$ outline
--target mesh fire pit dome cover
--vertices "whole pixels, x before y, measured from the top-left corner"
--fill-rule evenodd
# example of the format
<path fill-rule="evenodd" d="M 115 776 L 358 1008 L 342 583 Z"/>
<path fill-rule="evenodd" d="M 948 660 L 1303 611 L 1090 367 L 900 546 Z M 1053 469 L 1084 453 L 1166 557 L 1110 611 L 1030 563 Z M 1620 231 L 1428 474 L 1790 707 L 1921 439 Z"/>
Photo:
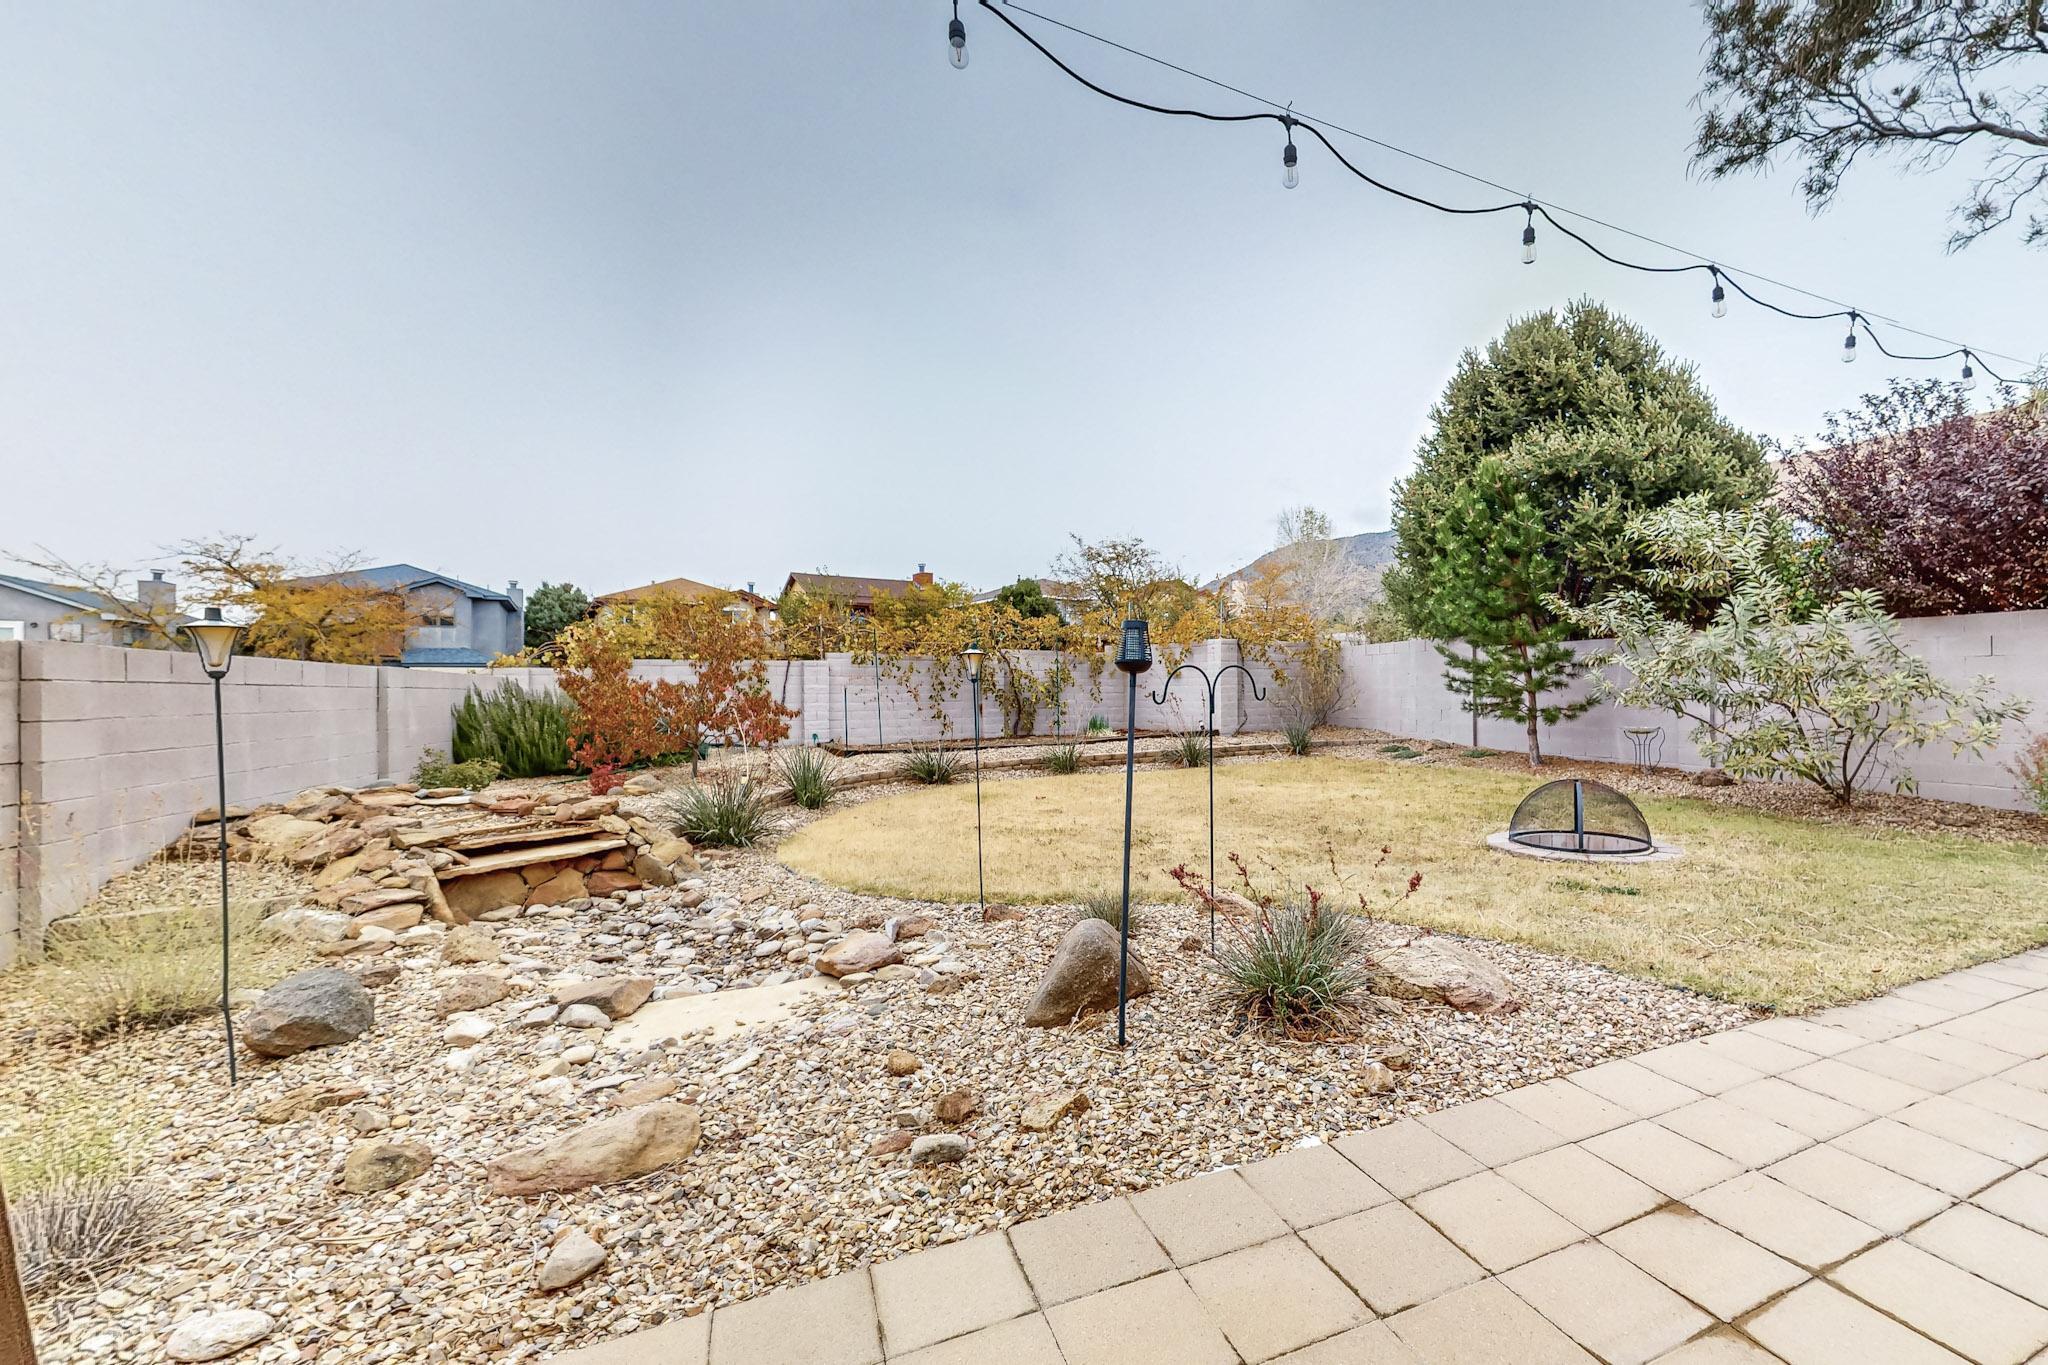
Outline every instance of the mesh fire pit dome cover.
<path fill-rule="evenodd" d="M 1637 854 L 1651 851 L 1654 846 L 1649 826 L 1638 808 L 1627 796 L 1604 784 L 1588 779 L 1559 779 L 1541 785 L 1520 802 L 1511 820 L 1507 836 L 1511 842 L 1538 849 L 1585 854 Z"/>

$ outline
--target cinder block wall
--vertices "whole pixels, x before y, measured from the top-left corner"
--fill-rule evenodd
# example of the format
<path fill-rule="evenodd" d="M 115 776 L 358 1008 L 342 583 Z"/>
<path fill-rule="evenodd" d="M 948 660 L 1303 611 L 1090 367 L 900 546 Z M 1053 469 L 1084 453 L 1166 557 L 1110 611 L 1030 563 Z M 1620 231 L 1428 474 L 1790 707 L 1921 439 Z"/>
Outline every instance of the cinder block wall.
<path fill-rule="evenodd" d="M 21 642 L 0 641 L 0 968 L 12 962 L 21 944 L 21 888 L 24 883 L 20 812 L 20 733 L 19 717 Z"/>

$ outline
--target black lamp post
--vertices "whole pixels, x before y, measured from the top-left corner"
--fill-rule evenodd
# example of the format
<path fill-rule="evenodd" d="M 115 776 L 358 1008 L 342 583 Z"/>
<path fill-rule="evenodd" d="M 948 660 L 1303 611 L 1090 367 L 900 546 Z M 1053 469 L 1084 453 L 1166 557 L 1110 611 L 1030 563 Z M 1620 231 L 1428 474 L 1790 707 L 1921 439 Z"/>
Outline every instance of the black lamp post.
<path fill-rule="evenodd" d="M 1185 661 L 1168 674 L 1159 692 L 1150 695 L 1155 704 L 1165 704 L 1174 678 L 1182 671 L 1191 671 L 1201 678 L 1206 690 L 1208 722 L 1208 829 L 1210 946 L 1213 954 L 1216 945 L 1215 876 L 1215 820 L 1214 816 L 1216 709 L 1216 684 L 1232 670 L 1242 672 L 1250 683 L 1255 699 L 1264 701 L 1265 695 L 1250 670 L 1240 663 L 1231 663 L 1217 670 L 1213 676 L 1198 665 Z"/>
<path fill-rule="evenodd" d="M 1135 708 L 1138 692 L 1138 676 L 1151 668 L 1152 656 L 1149 641 L 1149 624 L 1144 618 L 1128 618 L 1123 622 L 1116 667 L 1128 677 L 1127 719 L 1126 788 L 1122 874 L 1122 910 L 1119 927 L 1118 1002 L 1118 1047 L 1126 1044 L 1126 1014 L 1128 971 L 1128 943 L 1130 927 L 1130 876 L 1135 750 Z"/>
<path fill-rule="evenodd" d="M 216 720 L 217 798 L 221 900 L 221 1005 L 226 1034 L 228 1067 L 231 1087 L 238 1084 L 230 1000 L 230 930 L 228 812 L 226 781 L 222 681 L 230 669 L 237 642 L 244 627 L 223 621 L 219 607 L 207 607 L 201 621 L 184 623 L 179 628 L 191 641 L 205 672 L 212 681 Z"/>
<path fill-rule="evenodd" d="M 980 744 L 981 740 L 981 670 L 984 653 L 977 643 L 970 643 L 963 653 L 970 679 L 973 708 L 975 795 L 977 850 L 977 887 L 979 908 L 986 911 L 985 884 L 983 870 L 983 824 L 982 820 Z"/>

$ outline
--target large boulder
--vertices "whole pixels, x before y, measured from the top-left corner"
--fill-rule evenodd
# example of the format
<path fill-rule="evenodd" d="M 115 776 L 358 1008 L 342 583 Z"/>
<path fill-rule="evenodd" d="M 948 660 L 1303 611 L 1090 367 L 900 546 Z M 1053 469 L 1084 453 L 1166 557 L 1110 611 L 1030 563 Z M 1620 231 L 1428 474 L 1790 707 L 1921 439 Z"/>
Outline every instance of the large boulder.
<path fill-rule="evenodd" d="M 1120 946 L 1118 933 L 1108 922 L 1093 917 L 1078 920 L 1066 933 L 1026 1009 L 1022 1022 L 1031 1027 L 1062 1027 L 1084 1013 L 1115 1008 L 1117 1002 Z M 1128 957 L 1127 998 L 1135 998 L 1154 990 L 1153 977 L 1134 949 Z"/>
<path fill-rule="evenodd" d="M 580 1004 L 594 1006 L 611 1019 L 616 1020 L 628 1017 L 650 998 L 656 984 L 654 978 L 619 976 L 588 980 L 572 980 L 556 986 L 552 993 L 555 1004 L 566 1008 Z"/>
<path fill-rule="evenodd" d="M 249 1051 L 268 1057 L 285 1057 L 311 1048 L 348 1042 L 368 1030 L 373 1021 L 373 998 L 353 973 L 334 968 L 316 968 L 298 972 L 265 991 L 239 1022 L 243 1043 Z"/>
<path fill-rule="evenodd" d="M 302 819 L 281 813 L 251 819 L 243 828 L 243 832 L 266 852 L 280 856 L 297 846 L 327 833 L 329 828 L 321 822 Z"/>
<path fill-rule="evenodd" d="M 529 888 L 517 870 L 503 870 L 477 875 L 452 878 L 442 886 L 446 905 L 462 919 L 472 919 L 491 910 L 523 904 Z"/>
<path fill-rule="evenodd" d="M 1428 999 L 1468 1012 L 1491 1013 L 1519 1010 L 1526 1003 L 1510 979 L 1472 950 L 1440 937 L 1426 936 L 1371 955 L 1371 991 L 1397 999 Z"/>
<path fill-rule="evenodd" d="M 485 1172 L 493 1193 L 515 1195 L 574 1190 L 601 1183 L 632 1178 L 688 1158 L 696 1148 L 701 1136 L 701 1122 L 696 1108 L 677 1102 L 659 1102 L 630 1109 L 590 1123 L 543 1144 L 509 1153 L 490 1161 Z"/>
<path fill-rule="evenodd" d="M 836 977 L 871 971 L 903 961 L 904 953 L 900 946 L 883 934 L 869 932 L 852 934 L 829 947 L 817 960 L 816 965 L 820 972 Z"/>

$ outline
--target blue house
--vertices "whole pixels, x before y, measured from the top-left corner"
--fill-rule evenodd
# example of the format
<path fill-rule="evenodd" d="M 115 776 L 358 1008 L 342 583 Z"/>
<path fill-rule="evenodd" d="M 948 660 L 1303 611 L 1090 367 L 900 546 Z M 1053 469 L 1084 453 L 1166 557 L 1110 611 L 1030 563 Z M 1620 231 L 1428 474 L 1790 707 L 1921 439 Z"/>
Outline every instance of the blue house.
<path fill-rule="evenodd" d="M 514 580 L 501 592 L 408 564 L 348 570 L 345 574 L 318 576 L 322 579 L 340 577 L 403 590 L 419 622 L 408 634 L 398 663 L 408 667 L 463 667 L 488 665 L 497 655 L 516 652 L 524 647 L 523 593 Z"/>

